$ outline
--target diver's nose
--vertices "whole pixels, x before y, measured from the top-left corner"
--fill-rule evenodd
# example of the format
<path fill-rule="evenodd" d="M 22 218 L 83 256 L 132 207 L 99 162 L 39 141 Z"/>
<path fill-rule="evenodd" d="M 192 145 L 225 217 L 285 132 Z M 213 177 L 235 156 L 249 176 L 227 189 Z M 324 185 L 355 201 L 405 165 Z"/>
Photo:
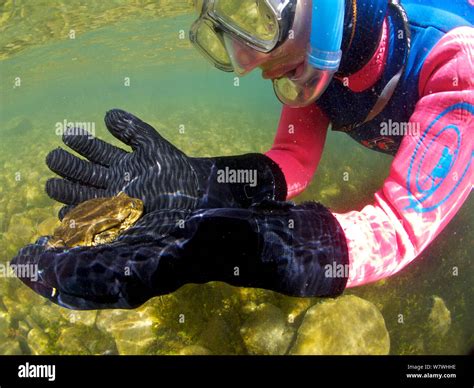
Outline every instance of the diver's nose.
<path fill-rule="evenodd" d="M 235 39 L 231 37 L 224 33 L 224 38 L 225 46 L 229 56 L 235 72 L 240 76 L 244 76 L 252 71 L 263 63 L 264 63 L 266 59 L 264 54 L 259 52 L 254 49 Z"/>

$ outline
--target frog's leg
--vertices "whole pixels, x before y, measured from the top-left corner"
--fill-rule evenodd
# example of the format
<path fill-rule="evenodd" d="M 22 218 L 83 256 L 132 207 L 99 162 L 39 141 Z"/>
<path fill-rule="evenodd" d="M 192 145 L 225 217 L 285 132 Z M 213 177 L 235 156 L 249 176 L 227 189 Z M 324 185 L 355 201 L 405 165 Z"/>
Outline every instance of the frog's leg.
<path fill-rule="evenodd" d="M 113 228 L 97 234 L 94 237 L 94 241 L 93 239 L 92 245 L 98 245 L 110 243 L 114 241 L 118 236 L 121 230 L 121 229 L 117 227 L 118 228 Z"/>
<path fill-rule="evenodd" d="M 94 230 L 94 225 L 90 225 L 84 234 L 83 239 L 83 243 L 80 245 L 88 246 L 92 246 L 93 244 L 93 240 L 95 235 Z"/>
<path fill-rule="evenodd" d="M 114 240 L 117 236 L 121 224 L 120 220 L 115 218 L 107 217 L 91 225 L 90 226 L 90 234 L 88 231 L 88 238 L 90 238 L 90 245 L 97 245 L 110 242 Z"/>

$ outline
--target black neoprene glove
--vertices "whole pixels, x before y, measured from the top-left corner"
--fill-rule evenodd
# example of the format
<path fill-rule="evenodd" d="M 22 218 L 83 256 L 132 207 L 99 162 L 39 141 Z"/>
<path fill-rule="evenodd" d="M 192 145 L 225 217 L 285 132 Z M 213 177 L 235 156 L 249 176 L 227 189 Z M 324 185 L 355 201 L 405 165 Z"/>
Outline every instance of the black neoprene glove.
<path fill-rule="evenodd" d="M 88 160 L 82 159 L 60 148 L 49 153 L 46 159 L 47 164 L 52 171 L 63 177 L 47 180 L 46 191 L 50 197 L 67 205 L 75 205 L 91 198 L 113 196 L 123 191 L 130 196 L 141 199 L 144 203 L 146 213 L 161 209 L 190 209 L 220 207 L 246 207 L 266 199 L 282 200 L 286 199 L 286 184 L 282 172 L 272 160 L 262 154 L 252 154 L 233 157 L 203 158 L 190 158 L 162 137 L 154 128 L 129 113 L 117 109 L 106 112 L 105 123 L 109 131 L 118 139 L 133 149 L 131 153 L 95 138 L 87 131 L 73 127 L 65 131 L 63 142 Z M 65 207 L 59 216 L 62 217 L 70 207 Z"/>
<path fill-rule="evenodd" d="M 223 281 L 236 286 L 263 288 L 294 296 L 337 296 L 344 290 L 347 280 L 348 253 L 344 233 L 332 213 L 320 204 L 309 203 L 298 206 L 287 203 L 266 203 L 248 208 L 208 209 L 193 211 L 157 211 L 147 214 L 113 243 L 91 247 L 78 247 L 70 249 L 46 249 L 47 236 L 22 249 L 12 261 L 13 265 L 33 266 L 38 269 L 38 279 L 22 278 L 23 282 L 39 294 L 62 306 L 75 309 L 134 308 L 155 296 L 169 293 L 188 283 L 203 283 L 211 281 Z"/>

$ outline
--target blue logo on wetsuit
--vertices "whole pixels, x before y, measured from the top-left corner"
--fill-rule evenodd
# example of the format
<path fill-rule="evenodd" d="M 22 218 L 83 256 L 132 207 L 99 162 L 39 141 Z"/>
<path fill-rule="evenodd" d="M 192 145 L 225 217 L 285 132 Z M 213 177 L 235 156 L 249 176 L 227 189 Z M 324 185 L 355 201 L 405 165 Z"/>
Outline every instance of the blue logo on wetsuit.
<path fill-rule="evenodd" d="M 432 134 L 431 131 L 443 117 L 455 110 L 462 110 L 474 115 L 474 106 L 467 103 L 458 103 L 448 108 L 437 117 L 433 121 L 424 132 L 417 145 L 411 159 L 407 177 L 406 186 L 408 193 L 408 197 L 410 204 L 404 209 L 412 209 L 420 213 L 429 212 L 437 208 L 447 201 L 456 190 L 467 175 L 471 165 L 474 154 L 471 149 L 471 157 L 460 177 L 457 179 L 456 183 L 448 193 L 437 200 L 433 201 L 433 197 L 443 185 L 453 167 L 458 159 L 461 148 L 462 135 L 457 126 L 453 124 L 446 125 L 435 134 Z M 436 166 L 432 169 L 430 174 L 426 175 L 425 170 L 423 166 L 433 146 L 438 146 L 437 140 L 443 135 L 448 135 L 455 139 L 452 145 L 444 147 L 442 154 Z M 424 144 L 429 132 L 432 138 L 428 144 Z"/>

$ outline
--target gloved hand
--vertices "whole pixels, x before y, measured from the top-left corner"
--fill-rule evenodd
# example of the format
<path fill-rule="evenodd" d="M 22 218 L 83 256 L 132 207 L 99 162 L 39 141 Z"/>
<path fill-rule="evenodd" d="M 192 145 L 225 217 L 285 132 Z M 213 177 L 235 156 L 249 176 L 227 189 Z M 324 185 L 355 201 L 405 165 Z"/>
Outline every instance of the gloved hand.
<path fill-rule="evenodd" d="M 45 189 L 51 198 L 68 205 L 75 205 L 91 198 L 114 196 L 123 190 L 127 195 L 143 200 L 146 213 L 159 209 L 190 209 L 216 207 L 247 207 L 251 204 L 267 199 L 286 200 L 286 187 L 283 175 L 277 165 L 264 155 L 254 154 L 233 157 L 211 158 L 190 158 L 162 137 L 155 129 L 129 113 L 117 109 L 106 112 L 105 123 L 109 131 L 117 138 L 133 149 L 131 153 L 91 136 L 87 131 L 76 128 L 68 129 L 63 136 L 63 142 L 88 160 L 81 159 L 60 148 L 49 153 L 46 159 L 49 168 L 65 179 L 54 178 L 47 181 Z M 226 181 L 225 177 L 228 172 L 239 174 L 237 178 L 248 177 L 250 173 L 254 179 L 251 183 L 241 179 Z M 66 206 L 60 214 L 61 219 L 70 208 Z"/>
<path fill-rule="evenodd" d="M 264 288 L 294 296 L 334 296 L 343 292 L 347 281 L 347 271 L 339 271 L 348 265 L 348 256 L 344 233 L 333 215 L 321 205 L 312 203 L 296 206 L 289 203 L 277 203 L 271 202 L 249 208 L 205 209 L 193 211 L 156 211 L 146 215 L 134 226 L 126 231 L 114 243 L 90 247 L 78 247 L 70 249 L 46 249 L 47 238 L 40 239 L 37 243 L 23 248 L 12 261 L 13 265 L 35 265 L 38 269 L 39 279 L 22 278 L 21 280 L 39 294 L 64 307 L 76 309 L 135 308 L 154 296 L 170 293 L 187 283 L 203 283 L 211 281 L 223 281 L 236 286 Z"/>

